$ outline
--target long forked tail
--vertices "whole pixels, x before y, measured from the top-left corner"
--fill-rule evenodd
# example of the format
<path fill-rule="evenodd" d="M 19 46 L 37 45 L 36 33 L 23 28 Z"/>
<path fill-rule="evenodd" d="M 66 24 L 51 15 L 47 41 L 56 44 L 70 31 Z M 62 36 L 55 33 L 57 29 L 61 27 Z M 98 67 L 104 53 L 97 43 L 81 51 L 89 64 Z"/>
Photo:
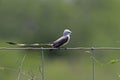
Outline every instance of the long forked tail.
<path fill-rule="evenodd" d="M 50 46 L 54 45 L 49 43 L 47 44 L 42 44 L 38 43 L 28 44 L 24 44 L 12 42 L 7 42 L 8 44 L 15 45 L 23 47 L 28 47 L 26 46 L 30 47 L 29 46 L 33 47 L 42 46 Z"/>

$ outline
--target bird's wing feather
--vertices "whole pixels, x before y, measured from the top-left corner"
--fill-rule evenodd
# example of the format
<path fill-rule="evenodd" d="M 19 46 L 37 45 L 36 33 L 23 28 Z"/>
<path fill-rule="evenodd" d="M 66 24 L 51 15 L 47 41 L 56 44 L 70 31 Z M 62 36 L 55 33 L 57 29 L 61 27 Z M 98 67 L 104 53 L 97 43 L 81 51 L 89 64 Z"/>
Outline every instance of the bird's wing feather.
<path fill-rule="evenodd" d="M 53 47 L 55 47 L 55 48 L 59 47 L 68 41 L 69 37 L 68 39 L 68 36 L 64 36 L 60 37 L 60 38 L 53 42 Z"/>

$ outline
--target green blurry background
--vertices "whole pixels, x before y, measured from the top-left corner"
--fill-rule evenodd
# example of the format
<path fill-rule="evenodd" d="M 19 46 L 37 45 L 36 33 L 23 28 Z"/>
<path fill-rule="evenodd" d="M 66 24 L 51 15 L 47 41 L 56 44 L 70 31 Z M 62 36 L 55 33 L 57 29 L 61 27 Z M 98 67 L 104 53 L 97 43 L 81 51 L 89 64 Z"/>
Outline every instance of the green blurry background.
<path fill-rule="evenodd" d="M 18 47 L 16 46 L 12 46 L 5 43 L 8 41 L 23 43 L 47 43 L 51 42 L 55 40 L 62 35 L 64 29 L 68 28 L 72 31 L 71 40 L 69 44 L 65 47 L 120 47 L 120 36 L 119 38 L 120 30 L 120 0 L 0 0 L 0 47 Z M 69 50 L 58 50 L 52 52 L 44 51 L 45 57 L 45 80 L 92 80 L 92 71 L 91 54 L 89 51 Z M 25 59 L 23 63 L 20 80 L 32 80 L 31 78 L 35 78 L 34 80 L 41 80 L 41 51 L 24 50 L 20 51 L 21 50 L 11 51 L 4 51 L 0 50 L 0 80 L 17 80 L 19 71 L 19 68 L 24 55 L 26 55 Z M 119 61 L 120 51 L 95 51 L 95 80 L 120 80 L 120 65 Z"/>

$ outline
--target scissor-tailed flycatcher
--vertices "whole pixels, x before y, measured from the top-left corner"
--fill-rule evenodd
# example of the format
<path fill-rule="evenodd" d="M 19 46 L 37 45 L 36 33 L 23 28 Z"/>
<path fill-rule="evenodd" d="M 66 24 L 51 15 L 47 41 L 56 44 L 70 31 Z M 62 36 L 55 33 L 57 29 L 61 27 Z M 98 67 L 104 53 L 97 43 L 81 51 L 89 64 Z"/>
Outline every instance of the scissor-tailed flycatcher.
<path fill-rule="evenodd" d="M 57 48 L 62 46 L 68 43 L 70 39 L 70 36 L 72 32 L 68 29 L 65 29 L 63 33 L 63 36 L 58 39 L 51 44 L 53 44 L 52 47 Z"/>
<path fill-rule="evenodd" d="M 70 39 L 70 36 L 72 32 L 68 29 L 65 29 L 63 33 L 63 36 L 62 36 L 58 39 L 52 43 L 48 44 L 41 44 L 37 43 L 33 44 L 22 44 L 11 42 L 6 42 L 13 45 L 24 46 L 44 46 L 42 45 L 52 46 L 53 48 L 57 48 L 62 46 L 68 43 Z"/>

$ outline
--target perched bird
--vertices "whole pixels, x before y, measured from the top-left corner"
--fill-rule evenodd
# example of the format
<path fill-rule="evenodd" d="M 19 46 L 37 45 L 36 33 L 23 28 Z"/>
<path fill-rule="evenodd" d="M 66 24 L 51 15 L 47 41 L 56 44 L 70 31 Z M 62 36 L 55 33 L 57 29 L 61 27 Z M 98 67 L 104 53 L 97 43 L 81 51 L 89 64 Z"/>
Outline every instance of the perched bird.
<path fill-rule="evenodd" d="M 70 36 L 72 32 L 68 29 L 65 29 L 63 33 L 63 36 L 58 39 L 52 43 L 52 47 L 57 48 L 62 46 L 66 44 L 70 41 Z"/>
<path fill-rule="evenodd" d="M 70 39 L 70 36 L 72 32 L 68 29 L 65 29 L 62 36 L 55 41 L 51 43 L 47 44 L 41 44 L 37 43 L 31 44 L 23 44 L 12 42 L 7 42 L 7 43 L 12 45 L 23 46 L 23 47 L 26 46 L 46 46 L 44 45 L 49 46 L 50 46 L 54 48 L 58 48 L 68 43 Z"/>

